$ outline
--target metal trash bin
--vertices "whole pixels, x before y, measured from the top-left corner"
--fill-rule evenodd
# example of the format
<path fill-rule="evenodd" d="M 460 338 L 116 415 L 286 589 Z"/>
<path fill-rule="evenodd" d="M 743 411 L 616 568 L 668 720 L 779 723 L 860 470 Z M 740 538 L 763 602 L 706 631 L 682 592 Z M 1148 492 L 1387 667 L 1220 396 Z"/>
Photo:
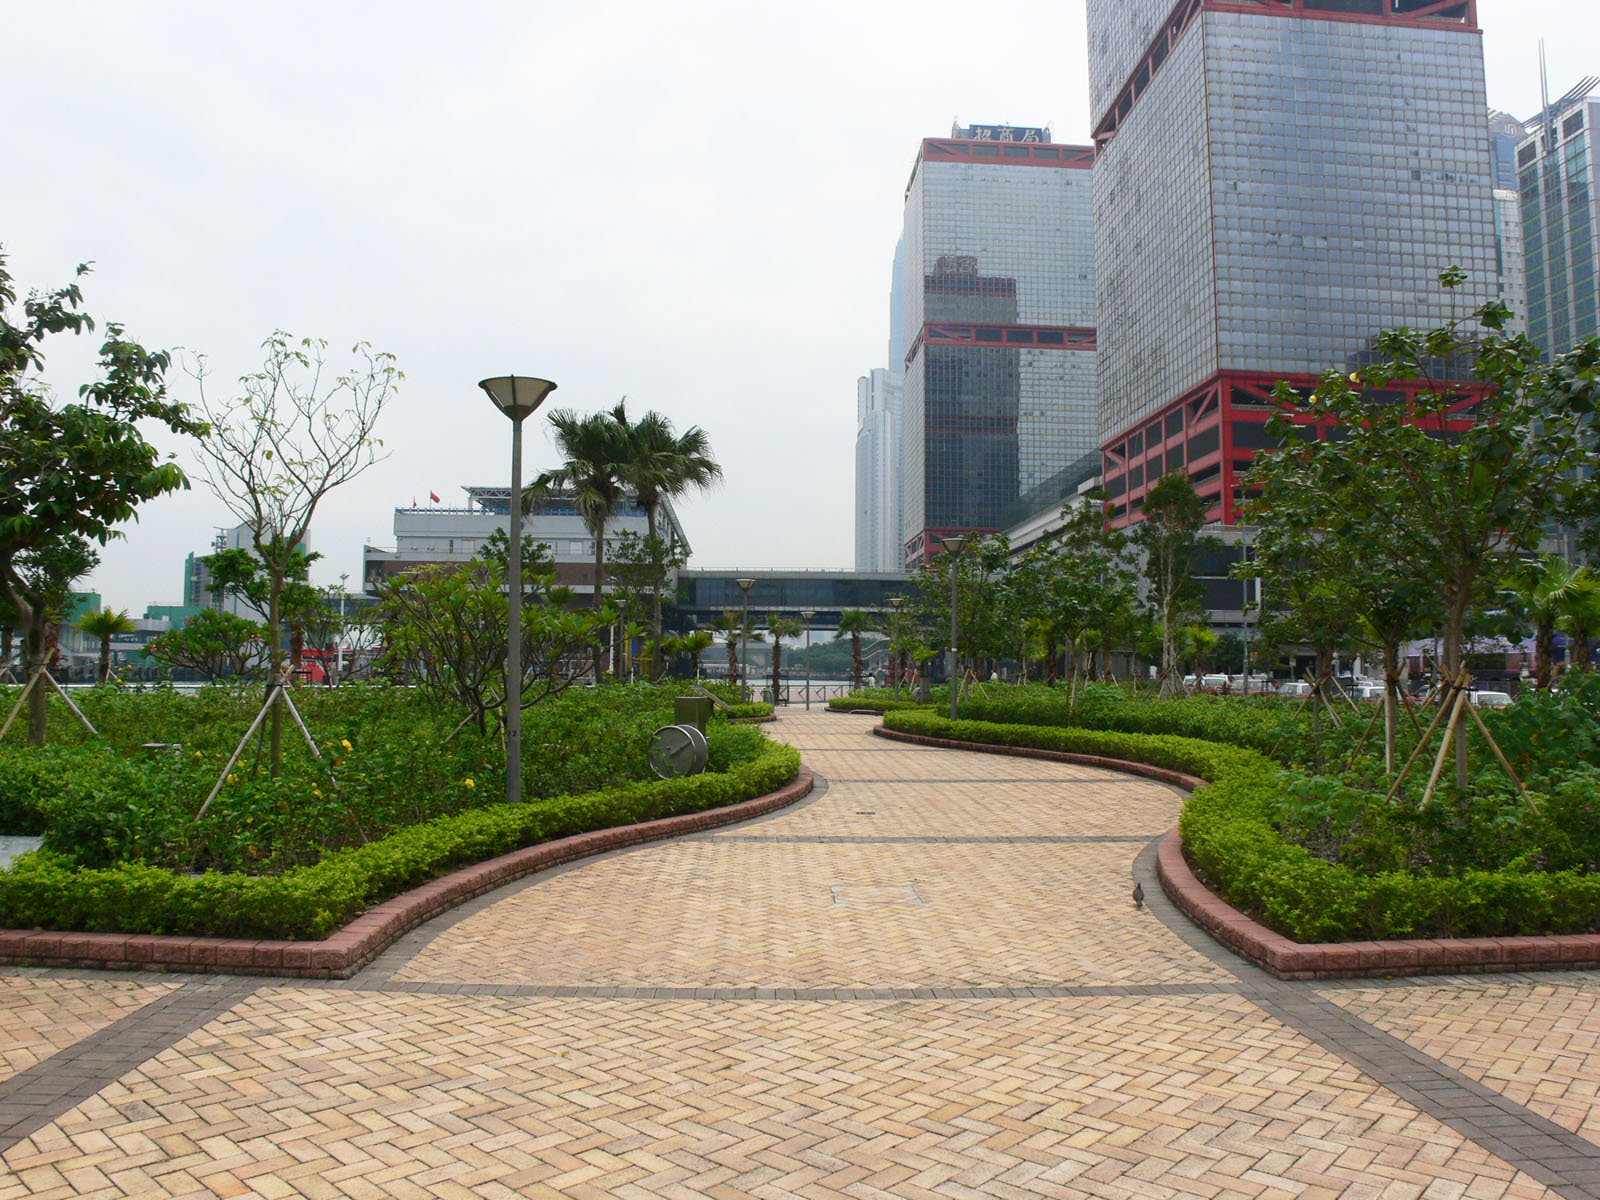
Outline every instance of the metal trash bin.
<path fill-rule="evenodd" d="M 682 696 L 674 698 L 674 723 L 680 725 L 690 725 L 698 729 L 703 735 L 706 731 L 713 711 L 713 700 L 708 696 Z"/>

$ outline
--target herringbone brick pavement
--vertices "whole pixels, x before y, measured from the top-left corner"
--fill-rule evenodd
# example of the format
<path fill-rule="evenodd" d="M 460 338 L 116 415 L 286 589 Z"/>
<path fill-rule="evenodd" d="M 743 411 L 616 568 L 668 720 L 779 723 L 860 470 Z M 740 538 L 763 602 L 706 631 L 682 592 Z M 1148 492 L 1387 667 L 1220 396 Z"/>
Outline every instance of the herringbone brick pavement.
<path fill-rule="evenodd" d="M 276 986 L 259 991 L 129 1071 L 122 1056 L 99 1091 L 0 1154 L 0 1200 L 28 1197 L 680 1197 L 1144 1200 L 1167 1197 L 1531 1200 L 1556 1194 L 1286 1024 L 1253 1003 L 1237 977 L 1129 902 L 1130 866 L 1142 843 L 1174 822 L 1181 797 L 1160 785 L 1071 765 L 897 747 L 868 736 L 872 721 L 788 713 L 776 727 L 830 783 L 820 798 L 747 825 L 582 862 L 519 887 L 369 974 L 379 986 Z M 1471 1048 L 1444 1040 L 1450 1021 L 1474 1022 L 1504 1047 L 1483 1078 L 1532 1083 L 1527 1103 L 1571 1121 L 1593 1067 L 1590 992 L 1553 982 L 1550 997 L 1455 981 L 1405 990 L 1327 989 L 1340 1002 L 1432 1036 L 1447 1059 Z M 51 1049 L 73 1045 L 172 984 L 0 970 L 0 1041 L 11 1069 L 49 1070 Z M 939 986 L 941 995 L 902 999 L 608 998 L 591 992 L 605 986 L 774 989 Z M 1139 989 L 1140 993 L 1007 999 L 950 992 L 1035 983 Z M 569 985 L 576 996 L 445 994 L 473 982 Z M 1538 1060 L 1535 1081 L 1511 1060 L 1523 1052 Z M 1559 1098 L 1539 1083 L 1565 1078 Z"/>
<path fill-rule="evenodd" d="M 178 984 L 157 980 L 87 980 L 18 974 L 0 977 L 0 1081 L 28 1069 L 53 1054 L 93 1034 L 176 988 Z"/>
<path fill-rule="evenodd" d="M 281 989 L 260 993 L 11 1151 L 0 1199 L 172 1195 L 700 1197 L 1096 1197 L 1541 1197 L 1546 1190 L 1401 1102 L 1238 997 L 882 1003 L 567 1001 Z"/>
<path fill-rule="evenodd" d="M 408 964 L 396 980 L 477 983 L 708 987 L 992 987 L 1221 981 L 1229 977 L 1128 900 L 1130 865 L 1138 844 L 1047 845 L 761 844 L 710 838 L 622 854 L 542 882 L 451 928 Z M 794 826 L 776 821 L 761 827 L 775 835 Z"/>
<path fill-rule="evenodd" d="M 1565 1128 L 1600 1144 L 1600 979 L 1590 972 L 1586 978 L 1550 983 L 1463 981 L 1440 987 L 1411 987 L 1404 990 L 1348 989 L 1328 992 L 1329 998 L 1378 1027 L 1397 1036 Z"/>

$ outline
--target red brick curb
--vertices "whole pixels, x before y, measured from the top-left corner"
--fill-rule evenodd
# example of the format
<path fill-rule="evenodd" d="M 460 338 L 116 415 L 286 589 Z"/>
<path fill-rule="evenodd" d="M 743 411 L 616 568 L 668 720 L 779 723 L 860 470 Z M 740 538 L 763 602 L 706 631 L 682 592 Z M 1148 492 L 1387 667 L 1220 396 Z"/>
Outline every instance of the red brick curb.
<path fill-rule="evenodd" d="M 529 874 L 582 857 L 747 820 L 791 804 L 811 792 L 815 773 L 803 765 L 795 779 L 775 792 L 738 803 L 704 811 L 580 834 L 516 850 L 459 870 L 376 905 L 321 941 L 259 940 L 112 933 L 0 930 L 0 964 L 187 971 L 317 978 L 350 978 L 406 932 L 444 911 Z"/>
<path fill-rule="evenodd" d="M 1578 969 L 1600 967 L 1600 933 L 1508 938 L 1419 939 L 1337 943 L 1298 943 L 1241 913 L 1205 886 L 1194 874 L 1184 856 L 1179 831 L 1175 828 L 1162 838 L 1158 849 L 1157 872 L 1166 894 L 1181 911 L 1216 940 L 1281 979 L 1298 980 L 1428 974 L 1488 973 L 1545 969 Z M 890 739 L 926 745 L 1092 765 L 1162 780 L 1190 791 L 1205 782 L 1199 778 L 1145 764 L 1065 752 L 954 741 L 887 730 L 880 726 L 873 733 Z"/>

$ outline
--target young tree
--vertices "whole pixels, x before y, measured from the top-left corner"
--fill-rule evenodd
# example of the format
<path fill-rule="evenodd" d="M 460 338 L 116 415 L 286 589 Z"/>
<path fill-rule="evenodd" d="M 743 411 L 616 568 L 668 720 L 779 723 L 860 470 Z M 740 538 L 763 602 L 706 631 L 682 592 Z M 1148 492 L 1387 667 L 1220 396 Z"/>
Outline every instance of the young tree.
<path fill-rule="evenodd" d="M 748 633 L 750 627 L 739 611 L 726 611 L 712 625 L 712 630 L 723 639 L 727 655 L 728 671 L 728 679 L 730 683 L 736 682 L 739 676 L 739 649 L 742 636 Z"/>
<path fill-rule="evenodd" d="M 76 283 L 49 293 L 32 293 L 16 313 L 16 292 L 0 252 L 0 597 L 23 632 L 24 675 L 30 677 L 47 663 L 51 601 L 40 574 L 25 569 L 29 557 L 67 552 L 73 541 L 105 543 L 118 534 L 115 526 L 135 516 L 141 503 L 188 485 L 183 471 L 144 439 L 139 423 L 152 421 L 179 435 L 199 430 L 185 406 L 167 401 L 164 381 L 170 358 L 124 337 L 123 326 L 110 324 L 100 349 L 98 378 L 80 387 L 77 401 L 61 405 L 37 377 L 45 362 L 43 343 L 49 335 L 93 330 L 93 320 L 80 310 L 83 295 Z M 29 695 L 28 741 L 43 745 L 47 730 L 46 691 L 36 687 Z"/>
<path fill-rule="evenodd" d="M 114 636 L 134 632 L 137 627 L 127 610 L 115 611 L 108 609 L 102 609 L 87 614 L 78 620 L 77 627 L 86 634 L 99 639 L 100 645 L 97 682 L 103 684 L 109 681 L 111 656 L 111 641 Z"/>
<path fill-rule="evenodd" d="M 715 644 L 715 637 L 712 632 L 702 629 L 697 629 L 686 634 L 680 639 L 682 651 L 689 655 L 691 661 L 690 678 L 699 678 L 701 656 Z"/>
<path fill-rule="evenodd" d="M 799 638 L 805 631 L 804 625 L 797 619 L 779 614 L 770 614 L 768 621 L 768 634 L 772 640 L 772 697 L 775 704 L 780 694 L 783 645 L 783 638 Z"/>
<path fill-rule="evenodd" d="M 381 457 L 374 427 L 403 377 L 393 356 L 361 343 L 352 348 L 353 368 L 327 379 L 326 341 L 294 338 L 277 330 L 263 344 L 263 369 L 241 378 L 237 397 L 215 400 L 205 394 L 206 360 L 201 356 L 193 373 L 201 388 L 201 406 L 211 428 L 202 443 L 202 464 L 214 493 L 249 530 L 254 550 L 266 576 L 266 635 L 270 650 L 268 691 L 285 683 L 280 651 L 284 618 L 284 594 L 319 505 L 330 491 L 358 476 Z M 270 774 L 278 777 L 282 768 L 282 708 L 274 704 L 270 725 Z"/>
<path fill-rule="evenodd" d="M 1443 605 L 1442 636 L 1446 675 L 1452 682 L 1461 676 L 1465 628 L 1474 609 L 1487 607 L 1495 589 L 1521 558 L 1534 554 L 1547 525 L 1570 513 L 1585 498 L 1583 480 L 1594 478 L 1595 450 L 1587 431 L 1600 397 L 1600 339 L 1593 339 L 1547 364 L 1526 335 L 1504 336 L 1509 310 L 1497 300 L 1429 332 L 1398 329 L 1377 336 L 1373 362 L 1351 376 L 1331 370 L 1308 399 L 1280 384 L 1278 400 L 1317 424 L 1328 423 L 1341 429 L 1345 457 L 1355 474 L 1352 485 L 1365 487 L 1403 518 L 1393 529 L 1401 551 L 1431 566 L 1433 586 Z M 1455 738 L 1457 787 L 1468 784 L 1467 742 L 1458 726 Z M 1446 290 L 1461 287 L 1466 275 L 1454 267 L 1440 276 Z M 1398 382 L 1415 386 L 1415 399 L 1397 402 L 1390 387 Z"/>
<path fill-rule="evenodd" d="M 1162 633 L 1159 694 L 1163 700 L 1182 696 L 1180 630 L 1195 617 L 1202 615 L 1200 588 L 1193 577 L 1202 555 L 1221 549 L 1217 538 L 1199 534 L 1206 519 L 1208 503 L 1196 493 L 1188 475 L 1176 471 L 1161 478 L 1147 493 L 1143 511 L 1144 521 L 1134 529 L 1133 539 L 1146 555 L 1145 573 L 1151 606 Z"/>
<path fill-rule="evenodd" d="M 877 621 L 873 614 L 860 610 L 850 610 L 842 613 L 835 634 L 835 641 L 846 637 L 850 640 L 852 656 L 853 689 L 858 691 L 863 687 L 864 664 L 862 652 L 862 634 L 877 632 Z"/>
<path fill-rule="evenodd" d="M 1524 559 L 1515 567 L 1506 581 L 1507 586 L 1516 593 L 1535 632 L 1536 687 L 1547 691 L 1553 684 L 1556 632 L 1559 624 L 1584 597 L 1600 592 L 1600 578 L 1587 566 L 1575 566 L 1554 554 L 1546 554 L 1534 559 Z"/>
<path fill-rule="evenodd" d="M 171 668 L 191 670 L 210 682 L 225 677 L 246 678 L 257 676 L 270 657 L 261 624 L 235 614 L 204 608 L 188 620 L 182 628 L 162 634 L 145 648 L 148 657 Z"/>

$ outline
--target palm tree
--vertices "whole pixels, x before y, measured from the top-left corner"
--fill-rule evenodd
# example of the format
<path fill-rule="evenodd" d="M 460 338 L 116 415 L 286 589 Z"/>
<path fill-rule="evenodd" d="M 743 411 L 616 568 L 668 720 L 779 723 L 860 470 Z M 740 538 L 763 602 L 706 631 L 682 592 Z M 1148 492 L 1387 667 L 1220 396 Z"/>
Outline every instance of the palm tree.
<path fill-rule="evenodd" d="M 135 632 L 136 626 L 126 610 L 118 611 L 103 609 L 87 614 L 77 622 L 77 628 L 87 635 L 100 638 L 100 656 L 97 682 L 104 683 L 110 678 L 111 640 L 115 635 Z"/>
<path fill-rule="evenodd" d="M 707 489 L 723 477 L 720 465 L 712 458 L 708 436 L 697 425 L 677 436 L 669 419 L 653 411 L 631 424 L 625 413 L 625 398 L 614 411 L 627 437 L 628 451 L 620 478 L 635 491 L 640 506 L 645 510 L 652 546 L 658 536 L 659 512 L 663 499 L 678 496 L 692 489 Z M 658 644 L 662 637 L 661 580 L 653 580 L 653 638 Z"/>
<path fill-rule="evenodd" d="M 595 547 L 593 604 L 597 614 L 602 607 L 606 526 L 624 498 L 623 474 L 631 453 L 624 407 L 620 402 L 612 411 L 580 416 L 571 409 L 554 410 L 547 417 L 564 460 L 561 466 L 538 476 L 521 500 L 526 511 L 534 501 L 558 494 L 573 500 Z M 597 643 L 594 650 L 594 672 L 597 685 L 604 676 L 605 648 Z"/>
<path fill-rule="evenodd" d="M 728 679 L 730 683 L 736 682 L 738 675 L 738 650 L 740 638 L 746 627 L 741 613 L 736 611 L 726 611 L 713 623 L 712 628 L 724 641 L 726 647 L 728 662 Z"/>
<path fill-rule="evenodd" d="M 1586 671 L 1590 668 L 1591 642 L 1595 633 L 1600 627 L 1600 582 L 1588 568 L 1583 568 L 1589 575 L 1588 585 L 1577 588 L 1563 601 L 1556 627 L 1569 635 L 1572 641 L 1568 658 L 1569 668 Z"/>
<path fill-rule="evenodd" d="M 772 696 L 775 704 L 780 693 L 781 667 L 783 647 L 782 642 L 783 638 L 795 638 L 801 636 L 805 630 L 804 624 L 794 618 L 772 613 L 768 621 L 768 634 L 772 639 Z"/>
<path fill-rule="evenodd" d="M 700 659 L 703 653 L 715 644 L 715 636 L 711 631 L 696 629 L 679 639 L 682 650 L 691 656 L 691 676 L 698 679 L 700 671 Z"/>
<path fill-rule="evenodd" d="M 873 614 L 859 610 L 851 610 L 842 613 L 839 621 L 834 640 L 847 636 L 851 639 L 853 659 L 854 690 L 861 690 L 864 666 L 861 648 L 861 634 L 871 632 L 876 632 L 877 622 Z"/>
<path fill-rule="evenodd" d="M 1537 559 L 1525 560 L 1506 582 L 1509 588 L 1519 595 L 1535 628 L 1536 666 L 1536 686 L 1542 690 L 1550 689 L 1553 677 L 1556 630 L 1559 622 L 1581 606 L 1585 597 L 1592 597 L 1600 585 L 1600 579 L 1587 567 L 1574 566 L 1555 554 L 1546 554 Z"/>

